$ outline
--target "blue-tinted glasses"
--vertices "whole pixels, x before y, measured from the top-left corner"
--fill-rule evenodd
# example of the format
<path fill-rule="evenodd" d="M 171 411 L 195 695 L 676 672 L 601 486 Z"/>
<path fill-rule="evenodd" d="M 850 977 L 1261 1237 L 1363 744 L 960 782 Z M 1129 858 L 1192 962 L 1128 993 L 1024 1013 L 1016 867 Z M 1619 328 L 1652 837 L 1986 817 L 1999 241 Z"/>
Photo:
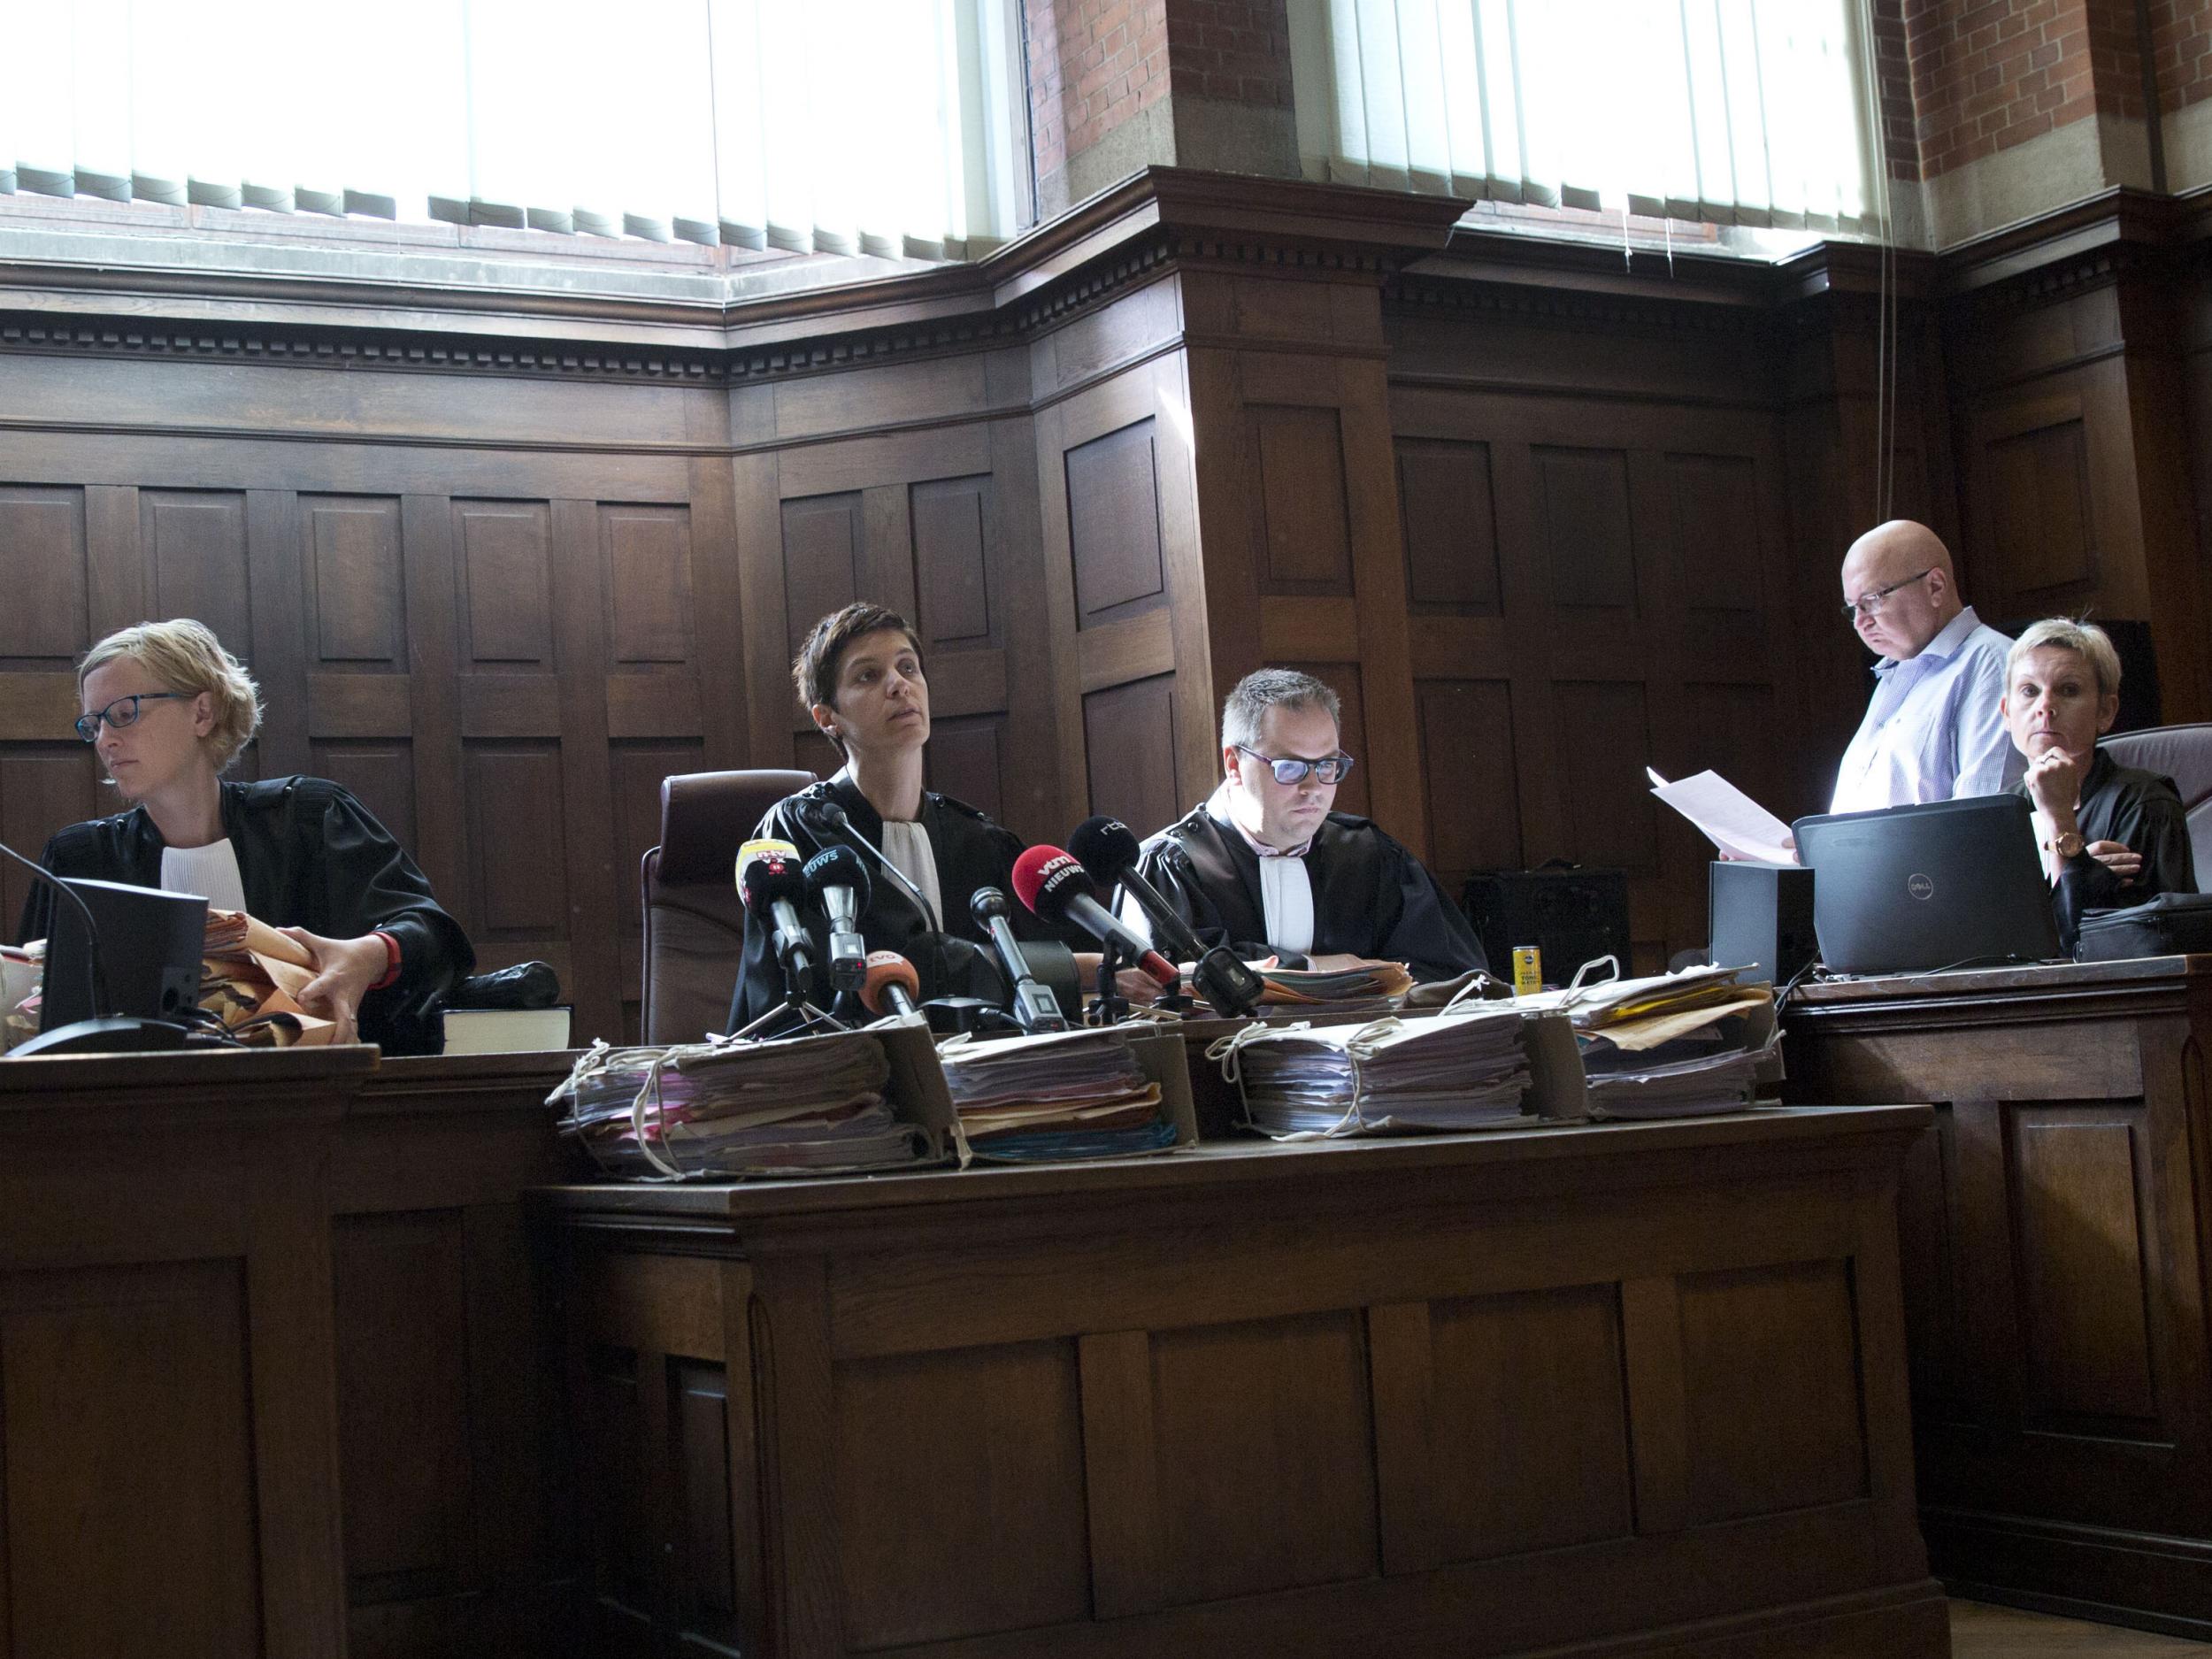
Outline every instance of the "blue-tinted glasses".
<path fill-rule="evenodd" d="M 88 744 L 97 741 L 102 721 L 119 730 L 134 725 L 141 716 L 142 703 L 152 701 L 182 699 L 188 694 L 163 692 L 146 694 L 135 694 L 115 700 L 102 709 L 87 713 L 73 723 L 78 734 Z"/>

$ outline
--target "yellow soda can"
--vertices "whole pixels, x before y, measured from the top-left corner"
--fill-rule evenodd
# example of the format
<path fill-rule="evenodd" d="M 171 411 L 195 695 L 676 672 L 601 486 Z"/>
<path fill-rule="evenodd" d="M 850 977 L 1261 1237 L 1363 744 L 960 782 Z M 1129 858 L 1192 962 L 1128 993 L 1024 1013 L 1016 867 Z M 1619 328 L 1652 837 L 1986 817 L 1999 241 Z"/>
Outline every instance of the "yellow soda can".
<path fill-rule="evenodd" d="M 1540 948 L 1534 946 L 1518 946 L 1512 949 L 1513 990 L 1517 996 L 1533 995 L 1542 988 Z"/>

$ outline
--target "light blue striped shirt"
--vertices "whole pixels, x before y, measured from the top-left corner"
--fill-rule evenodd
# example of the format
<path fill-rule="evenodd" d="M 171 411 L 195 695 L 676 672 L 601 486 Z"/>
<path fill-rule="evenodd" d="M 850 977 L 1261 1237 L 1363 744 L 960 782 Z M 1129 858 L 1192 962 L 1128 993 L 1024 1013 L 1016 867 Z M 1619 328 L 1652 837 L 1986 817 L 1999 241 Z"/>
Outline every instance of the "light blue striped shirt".
<path fill-rule="evenodd" d="M 1943 627 L 1919 654 L 1902 662 L 1886 657 L 1872 669 L 1878 682 L 1865 718 L 1841 762 L 1831 811 L 1847 812 L 2002 793 L 2024 773 L 2024 761 L 2012 744 L 2000 710 L 2006 658 L 2012 641 L 1985 626 L 1969 606 Z"/>

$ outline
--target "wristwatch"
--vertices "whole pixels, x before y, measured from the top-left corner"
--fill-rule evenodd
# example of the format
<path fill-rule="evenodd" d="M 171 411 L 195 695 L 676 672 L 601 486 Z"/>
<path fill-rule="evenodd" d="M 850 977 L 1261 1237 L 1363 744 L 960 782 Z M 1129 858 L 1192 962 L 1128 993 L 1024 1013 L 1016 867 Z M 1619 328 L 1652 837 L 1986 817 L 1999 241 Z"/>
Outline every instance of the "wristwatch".
<path fill-rule="evenodd" d="M 2055 850 L 2061 858 L 2070 860 L 2082 853 L 2085 845 L 2085 837 L 2077 831 L 2066 831 L 2042 843 L 2045 851 Z"/>

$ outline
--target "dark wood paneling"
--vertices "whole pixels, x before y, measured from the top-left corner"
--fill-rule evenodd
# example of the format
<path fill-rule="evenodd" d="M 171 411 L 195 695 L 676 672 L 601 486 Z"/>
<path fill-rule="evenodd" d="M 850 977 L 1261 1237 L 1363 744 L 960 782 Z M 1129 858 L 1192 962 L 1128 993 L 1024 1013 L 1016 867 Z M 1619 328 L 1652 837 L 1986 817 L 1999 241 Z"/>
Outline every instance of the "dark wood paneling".
<path fill-rule="evenodd" d="M 645 506 L 623 504 L 600 507 L 601 549 L 604 560 L 603 581 L 609 599 L 608 634 L 610 670 L 690 664 L 694 652 L 691 531 L 688 510 L 681 506 Z"/>
<path fill-rule="evenodd" d="M 1847 1263 L 1833 1261 L 1684 1276 L 1679 1285 L 1683 1373 L 1687 1402 L 1690 1516 L 1701 1524 L 1847 1501 L 1868 1494 L 1866 1444 L 1851 1277 Z"/>
<path fill-rule="evenodd" d="M 671 1358 L 672 1418 L 680 1493 L 682 1580 L 687 1592 L 681 1617 L 685 1632 L 735 1647 L 743 1638 L 733 1572 L 733 1554 L 737 1531 L 733 1515 L 727 1370 L 720 1363 Z M 686 1641 L 689 1652 L 701 1649 Z"/>
<path fill-rule="evenodd" d="M 1068 449 L 1064 458 L 1065 493 L 1079 627 L 1122 618 L 1164 603 L 1165 593 L 1153 419 L 1149 416 Z"/>
<path fill-rule="evenodd" d="M 1414 610 L 1426 614 L 1500 615 L 1502 602 L 1490 444 L 1479 442 L 1401 437 L 1395 442 L 1397 474 L 1405 544 L 1408 599 Z"/>
<path fill-rule="evenodd" d="M 1434 1558 L 1440 1561 L 1479 1559 L 1627 1536 L 1634 1528 L 1618 1296 L 1613 1286 L 1589 1286 L 1556 1291 L 1439 1303 L 1430 1309 L 1433 1376 L 1431 1440 L 1438 1504 Z M 1550 1449 L 1564 1444 L 1578 1448 L 1569 1480 Z"/>
<path fill-rule="evenodd" d="M 12 1652 L 26 1655 L 158 1653 L 217 1659 L 264 1651 L 243 1264 L 233 1259 L 6 1276 L 0 1283 L 0 1389 L 7 1406 L 0 1448 L 7 1476 L 5 1574 Z"/>
<path fill-rule="evenodd" d="M 414 758 L 411 741 L 372 740 L 319 740 L 311 747 L 310 772 L 342 784 L 357 798 L 405 849 L 418 845 Z"/>
<path fill-rule="evenodd" d="M 864 1649 L 1071 1622 L 1089 1613 L 1090 1564 L 1082 1505 L 1073 1501 L 1039 1505 L 1031 1494 L 1080 1493 L 1084 1455 L 1074 1344 L 1060 1340 L 856 1362 L 837 1368 L 834 1401 L 839 1544 L 847 1590 L 845 1628 L 852 1648 Z M 949 1423 L 969 1417 L 985 1400 L 993 1402 L 987 1432 L 945 1434 L 913 1433 L 918 1409 L 923 1420 Z"/>
<path fill-rule="evenodd" d="M 191 618 L 204 622 L 236 653 L 250 657 L 253 634 L 249 595 L 246 499 L 243 492 L 142 489 L 139 493 L 142 544 L 150 565 L 150 615 L 156 619 Z"/>
<path fill-rule="evenodd" d="M 990 602 L 996 514 L 988 476 L 932 480 L 913 486 L 910 492 L 913 554 L 918 597 L 917 624 L 926 649 L 975 648 L 997 641 Z"/>
<path fill-rule="evenodd" d="M 0 669 L 65 669 L 89 641 L 84 492 L 80 488 L 0 486 L 0 590 L 9 600 L 0 610 Z"/>
<path fill-rule="evenodd" d="M 15 742 L 0 749 L 0 841 L 35 859 L 49 837 L 62 826 L 100 815 L 116 802 L 111 793 L 103 795 L 97 781 L 101 774 L 94 751 L 72 739 L 63 743 Z M 11 860 L 0 862 L 0 931 L 12 940 L 32 879 Z"/>
<path fill-rule="evenodd" d="M 1007 723 L 1003 715 L 985 715 L 933 721 L 926 757 L 926 787 L 973 805 L 993 819 L 1002 821 L 1004 794 L 1002 772 L 1002 749 Z"/>
<path fill-rule="evenodd" d="M 1674 538 L 1679 564 L 1678 588 L 1685 609 L 1734 613 L 1760 611 L 1764 606 L 1765 564 L 1759 541 L 1761 525 L 1755 461 L 1750 457 L 1671 453 L 1665 457 Z"/>
<path fill-rule="evenodd" d="M 2150 1334 L 2145 1252 L 2156 1248 L 2154 1219 L 2145 1213 L 2146 1183 L 2137 1144 L 2139 1114 L 2124 1108 L 2078 1108 L 2023 1103 L 2009 1115 L 2023 1271 L 2020 1284 L 2028 1414 L 2038 1425 L 2093 1433 L 2125 1423 L 2135 1439 L 2156 1431 L 2160 1413 Z"/>
<path fill-rule="evenodd" d="M 304 541 L 303 577 L 314 660 L 323 664 L 367 665 L 403 672 L 407 664 L 400 503 L 396 499 L 302 495 L 297 507 Z"/>
<path fill-rule="evenodd" d="M 1510 684 L 1502 680 L 1437 680 L 1416 681 L 1424 773 L 1428 784 L 1430 842 L 1433 870 L 1453 893 L 1473 870 L 1525 868 Z"/>
<path fill-rule="evenodd" d="M 1340 700 L 1340 746 L 1359 763 L 1338 788 L 1332 810 L 1365 817 L 1370 813 L 1371 793 L 1369 772 L 1372 756 L 1369 745 L 1362 674 L 1359 664 L 1349 662 L 1291 662 L 1279 665 L 1310 673 L 1337 691 Z"/>
<path fill-rule="evenodd" d="M 1632 610 L 1636 604 L 1637 564 L 1630 503 L 1628 455 L 1622 450 L 1538 446 L 1531 453 L 1537 483 L 1538 552 L 1546 573 L 1550 601 L 1561 608 Z"/>
<path fill-rule="evenodd" d="M 1155 1332 L 1152 1346 L 1163 1597 L 1171 1606 L 1368 1577 L 1378 1570 L 1372 1422 L 1361 1319 L 1350 1311 L 1248 1325 Z"/>
<path fill-rule="evenodd" d="M 549 512 L 543 503 L 456 502 L 453 505 L 462 667 L 467 672 L 550 670 L 553 655 L 550 588 Z"/>
<path fill-rule="evenodd" d="M 1997 543 L 2005 554 L 2001 589 L 2012 603 L 2008 609 L 2052 609 L 2078 589 L 2093 586 L 2097 580 L 2094 529 L 2091 515 L 2087 434 L 2084 420 L 2078 418 L 2010 434 L 1990 443 L 1987 457 L 1993 490 L 1990 508 L 1995 517 Z"/>
<path fill-rule="evenodd" d="M 1639 681 L 1563 681 L 1554 687 L 1557 726 L 1556 776 L 1564 807 L 1569 855 L 1582 863 L 1621 866 L 1637 874 L 1656 873 L 1658 864 L 1655 810 L 1643 772 L 1652 750 L 1645 685 Z"/>
<path fill-rule="evenodd" d="M 1351 595 L 1354 589 L 1351 535 L 1341 416 L 1334 408 L 1248 404 L 1244 411 L 1249 434 L 1248 448 L 1256 487 L 1250 492 L 1262 594 Z"/>
<path fill-rule="evenodd" d="M 465 746 L 464 756 L 473 883 L 472 893 L 474 935 L 482 941 L 541 941 L 566 936 L 569 890 L 561 754 L 557 743 L 474 741 Z"/>
<path fill-rule="evenodd" d="M 789 656 L 794 657 L 816 621 L 862 596 L 857 564 L 864 538 L 860 493 L 849 493 L 785 501 L 781 505 L 783 578 L 786 598 L 786 636 Z"/>
<path fill-rule="evenodd" d="M 1089 776 L 1090 812 L 1117 816 L 1143 837 L 1173 822 L 1187 808 L 1178 801 L 1171 735 L 1173 730 L 1176 676 L 1168 673 L 1087 694 L 1081 702 Z"/>

